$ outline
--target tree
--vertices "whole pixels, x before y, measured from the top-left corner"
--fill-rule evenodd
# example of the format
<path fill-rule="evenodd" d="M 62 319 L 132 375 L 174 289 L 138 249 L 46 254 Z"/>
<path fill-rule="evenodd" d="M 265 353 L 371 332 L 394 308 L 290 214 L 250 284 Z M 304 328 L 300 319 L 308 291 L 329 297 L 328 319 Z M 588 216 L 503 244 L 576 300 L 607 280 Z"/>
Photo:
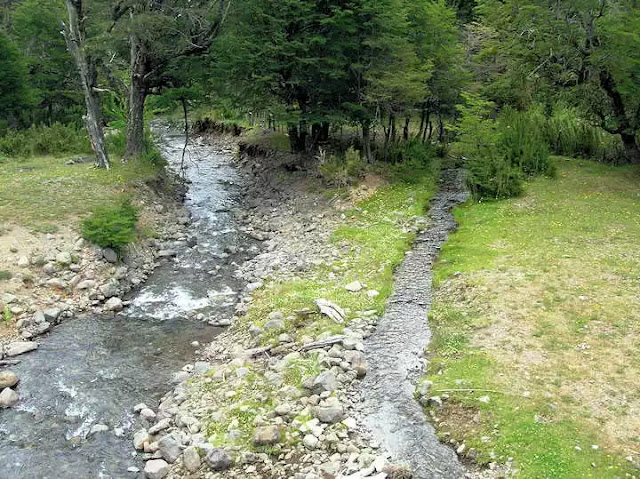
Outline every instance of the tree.
<path fill-rule="evenodd" d="M 148 95 L 161 87 L 171 86 L 171 79 L 167 72 L 175 67 L 176 63 L 187 57 L 202 55 L 207 53 L 219 31 L 226 15 L 229 0 L 174 0 L 168 1 L 125 0 L 117 2 L 112 12 L 114 23 L 108 32 L 126 36 L 129 47 L 129 72 L 128 111 L 125 158 L 134 158 L 144 150 L 144 107 Z"/>
<path fill-rule="evenodd" d="M 27 85 L 27 72 L 26 67 L 21 58 L 18 50 L 15 46 L 4 33 L 0 32 L 0 110 L 3 120 L 7 121 L 11 126 L 17 127 L 23 109 L 31 106 L 32 102 L 32 98 L 31 93 Z"/>
<path fill-rule="evenodd" d="M 87 16 L 82 0 L 65 0 L 68 13 L 68 20 L 64 25 L 67 46 L 75 61 L 84 93 L 86 112 L 84 120 L 88 133 L 92 148 L 96 156 L 96 167 L 109 169 L 110 165 L 108 155 L 105 147 L 102 120 L 102 115 L 95 58 L 91 54 L 87 47 L 85 24 Z"/>
<path fill-rule="evenodd" d="M 571 2 L 538 0 L 481 0 L 478 9 L 483 18 L 497 32 L 492 49 L 499 45 L 511 64 L 517 66 L 508 75 L 519 83 L 545 82 L 549 87 L 544 91 L 557 98 L 559 94 L 581 108 L 584 115 L 596 125 L 621 138 L 627 159 L 631 163 L 640 164 L 640 148 L 637 137 L 640 126 L 640 10 L 634 0 L 576 0 Z"/>

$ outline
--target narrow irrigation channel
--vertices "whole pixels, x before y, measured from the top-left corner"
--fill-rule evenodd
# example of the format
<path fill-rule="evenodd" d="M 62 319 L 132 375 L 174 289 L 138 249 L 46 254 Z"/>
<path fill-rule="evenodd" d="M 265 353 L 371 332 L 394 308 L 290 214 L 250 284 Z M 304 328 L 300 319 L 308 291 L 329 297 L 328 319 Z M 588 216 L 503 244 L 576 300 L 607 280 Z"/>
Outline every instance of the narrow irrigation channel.
<path fill-rule="evenodd" d="M 439 441 L 432 426 L 426 422 L 421 407 L 414 398 L 415 381 L 424 370 L 423 354 L 431 339 L 428 321 L 432 292 L 432 267 L 449 234 L 457 226 L 450 209 L 466 200 L 462 170 L 449 169 L 442 172 L 438 192 L 432 201 L 430 209 L 430 228 L 417 239 L 412 253 L 408 255 L 396 276 L 393 295 L 375 333 L 367 340 L 365 349 L 370 369 L 362 384 L 362 395 L 366 398 L 363 410 L 366 424 L 375 439 L 391 454 L 394 461 L 409 465 L 417 479 L 457 479 L 464 477 L 465 471 L 454 451 Z"/>
<path fill-rule="evenodd" d="M 128 298 L 133 305 L 116 318 L 86 317 L 65 322 L 41 340 L 39 350 L 23 356 L 20 364 L 12 368 L 21 379 L 20 390 L 21 401 L 17 408 L 0 411 L 0 479 L 49 479 L 142 478 L 142 461 L 133 455 L 131 437 L 136 428 L 132 407 L 142 401 L 152 404 L 168 391 L 172 375 L 193 358 L 195 349 L 191 342 L 208 343 L 221 331 L 210 324 L 219 324 L 233 315 L 236 294 L 244 285 L 234 277 L 235 264 L 243 261 L 248 245 L 246 237 L 237 230 L 230 210 L 239 202 L 241 187 L 231 164 L 232 152 L 216 150 L 204 143 L 190 147 L 186 165 L 186 175 L 190 183 L 186 203 L 192 217 L 187 241 L 176 241 L 172 246 L 175 258 L 159 266 L 141 291 Z M 171 168 L 177 170 L 181 166 L 183 138 L 163 125 L 157 123 L 154 127 L 155 136 Z M 202 320 L 186 319 L 186 313 L 195 311 Z"/>

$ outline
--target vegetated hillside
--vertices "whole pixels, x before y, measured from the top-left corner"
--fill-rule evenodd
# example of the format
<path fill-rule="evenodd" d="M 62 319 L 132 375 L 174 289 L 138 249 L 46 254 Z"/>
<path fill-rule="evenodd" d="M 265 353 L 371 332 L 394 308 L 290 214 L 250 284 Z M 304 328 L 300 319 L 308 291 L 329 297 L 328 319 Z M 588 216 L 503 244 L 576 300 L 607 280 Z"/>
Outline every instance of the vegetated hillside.
<path fill-rule="evenodd" d="M 640 304 L 640 256 L 638 252 L 640 225 L 638 188 L 640 184 L 637 167 L 617 169 L 587 161 L 557 158 L 558 179 L 540 179 L 528 184 L 523 197 L 506 201 L 465 205 L 455 212 L 461 227 L 444 248 L 435 273 L 438 287 L 431 318 L 434 340 L 430 350 L 429 378 L 433 395 L 449 394 L 441 409 L 433 409 L 440 433 L 465 442 L 467 450 L 474 449 L 480 462 L 503 462 L 512 457 L 523 478 L 621 477 L 637 469 L 628 462 L 636 459 L 640 429 L 640 401 L 637 390 Z"/>

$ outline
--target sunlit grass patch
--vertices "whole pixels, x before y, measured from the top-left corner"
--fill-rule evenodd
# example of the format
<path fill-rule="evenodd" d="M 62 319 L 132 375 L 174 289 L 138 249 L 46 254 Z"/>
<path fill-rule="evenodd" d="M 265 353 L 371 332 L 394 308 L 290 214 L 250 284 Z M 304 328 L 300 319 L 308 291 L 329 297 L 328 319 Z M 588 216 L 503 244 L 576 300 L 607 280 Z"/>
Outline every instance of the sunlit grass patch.
<path fill-rule="evenodd" d="M 636 168 L 614 168 L 586 161 L 555 159 L 559 167 L 558 179 L 539 179 L 529 184 L 524 197 L 507 201 L 464 205 L 455 212 L 461 227 L 444 247 L 435 271 L 437 290 L 430 321 L 435 335 L 430 350 L 429 378 L 435 391 L 450 390 L 451 403 L 438 413 L 441 433 L 448 432 L 477 450 L 479 462 L 505 462 L 511 456 L 522 478 L 615 478 L 638 472 L 627 458 L 640 463 L 640 394 L 634 380 L 640 372 L 637 350 L 640 340 L 637 319 L 640 315 L 640 214 L 639 177 Z M 474 408 L 474 423 L 456 421 L 455 405 Z"/>

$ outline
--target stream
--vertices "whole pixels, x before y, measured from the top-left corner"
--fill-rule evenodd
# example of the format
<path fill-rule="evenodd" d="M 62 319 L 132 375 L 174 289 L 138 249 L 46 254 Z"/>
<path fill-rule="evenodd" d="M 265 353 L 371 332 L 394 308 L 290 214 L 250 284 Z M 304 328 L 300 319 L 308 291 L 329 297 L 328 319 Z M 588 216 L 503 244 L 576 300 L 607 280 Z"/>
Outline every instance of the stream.
<path fill-rule="evenodd" d="M 189 147 L 185 163 L 189 188 L 185 203 L 192 217 L 188 241 L 176 241 L 170 246 L 177 256 L 160 264 L 141 290 L 127 298 L 132 305 L 115 318 L 88 316 L 66 321 L 40 340 L 39 350 L 20 357 L 21 363 L 11 368 L 21 379 L 18 390 L 21 400 L 16 408 L 0 411 L 0 479 L 125 478 L 143 478 L 143 463 L 134 453 L 131 438 L 138 426 L 131 407 L 142 401 L 153 407 L 170 388 L 171 377 L 196 355 L 192 341 L 210 342 L 221 330 L 211 325 L 230 319 L 233 314 L 237 293 L 244 285 L 233 276 L 235 264 L 243 261 L 251 243 L 236 229 L 230 209 L 240 202 L 241 186 L 231 163 L 232 151 L 219 151 L 205 144 L 196 144 Z M 184 138 L 162 123 L 153 123 L 155 139 L 174 172 L 180 170 Z M 204 320 L 186 319 L 187 312 L 201 313 Z M 109 430 L 91 433 L 95 425 L 105 425 Z"/>

